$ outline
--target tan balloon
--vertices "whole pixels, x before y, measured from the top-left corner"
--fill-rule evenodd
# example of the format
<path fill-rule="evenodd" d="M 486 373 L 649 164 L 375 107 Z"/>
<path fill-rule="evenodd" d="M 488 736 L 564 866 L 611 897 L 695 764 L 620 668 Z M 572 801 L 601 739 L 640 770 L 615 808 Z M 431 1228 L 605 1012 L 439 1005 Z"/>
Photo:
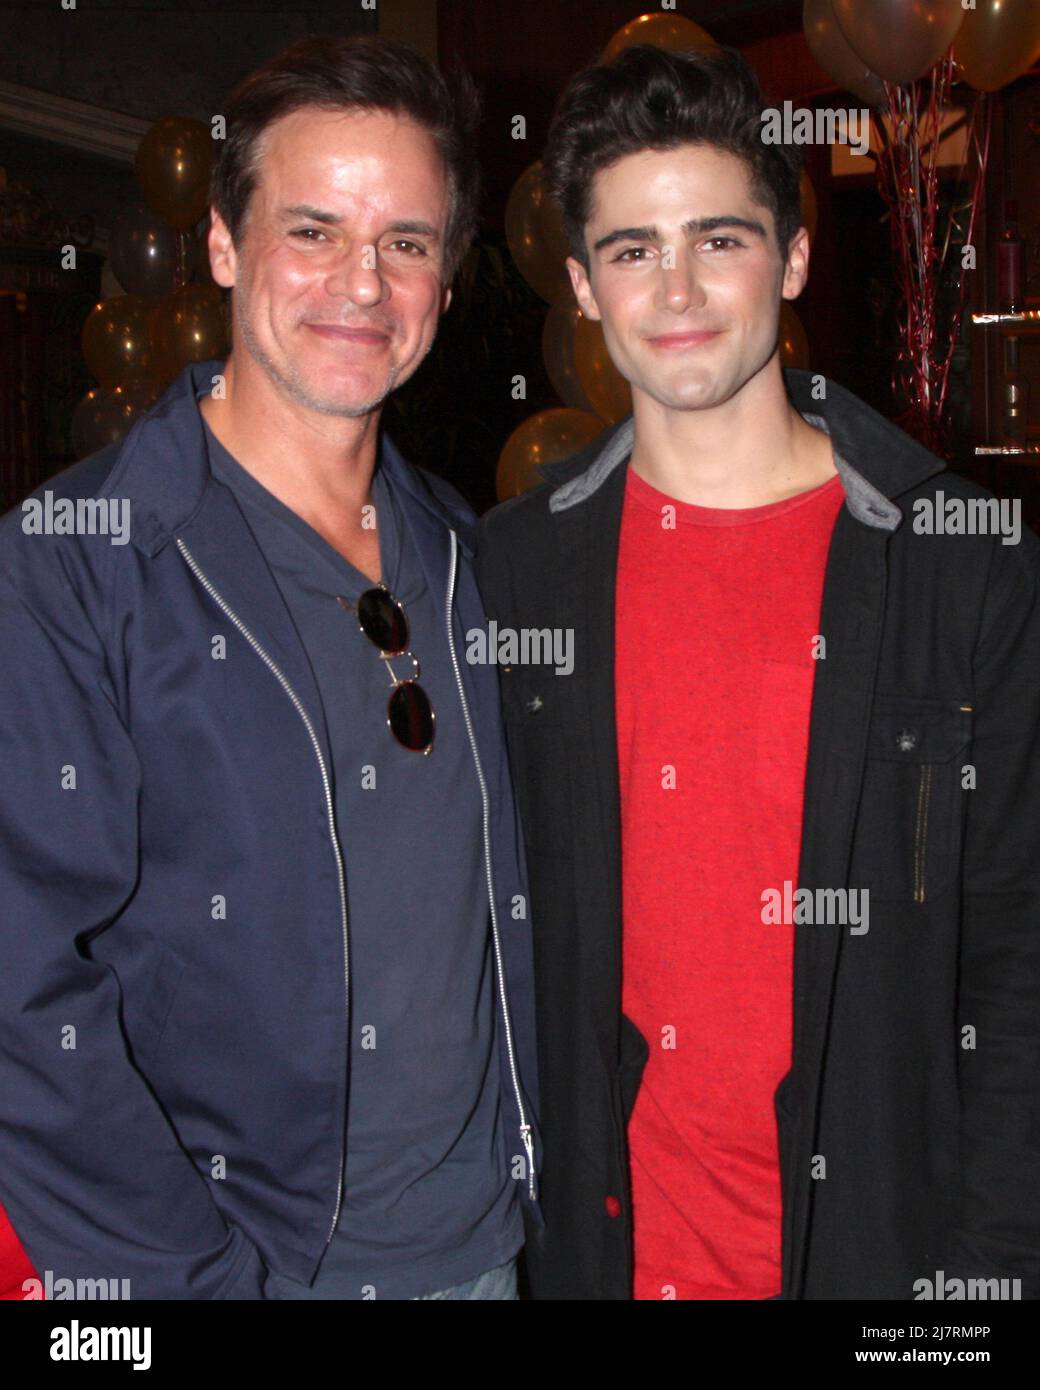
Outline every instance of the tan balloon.
<path fill-rule="evenodd" d="M 575 336 L 577 323 L 581 316 L 577 303 L 571 298 L 562 299 L 551 305 L 544 322 L 542 337 L 542 353 L 548 375 L 553 386 L 564 405 L 584 411 L 591 411 L 592 407 L 578 378 L 575 360 Z"/>
<path fill-rule="evenodd" d="M 688 50 L 709 49 L 717 47 L 716 42 L 708 32 L 699 25 L 680 15 L 660 13 L 649 13 L 638 17 L 625 24 L 612 38 L 605 49 L 600 61 L 607 64 L 626 48 L 646 44 L 668 50 Z"/>
<path fill-rule="evenodd" d="M 73 451 L 79 460 L 108 445 L 119 442 L 129 431 L 133 424 L 147 412 L 159 397 L 160 389 L 155 382 L 145 379 L 134 379 L 110 389 L 100 387 L 89 390 L 74 409 L 71 421 L 71 440 Z"/>
<path fill-rule="evenodd" d="M 509 437 L 501 453 L 496 473 L 496 494 L 501 501 L 517 496 L 543 481 L 535 471 L 541 465 L 566 459 L 587 446 L 604 430 L 604 422 L 588 412 L 566 408 L 555 408 L 538 413 L 522 423 Z"/>
<path fill-rule="evenodd" d="M 808 46 L 819 64 L 842 89 L 849 91 L 875 107 L 886 105 L 886 92 L 881 78 L 867 66 L 852 47 L 838 23 L 834 11 L 833 0 L 805 0 L 803 11 L 803 27 Z"/>
<path fill-rule="evenodd" d="M 779 325 L 779 339 L 781 362 L 782 367 L 798 368 L 805 370 L 810 367 L 810 353 L 808 340 L 803 324 L 789 301 L 784 301 L 781 309 Z"/>
<path fill-rule="evenodd" d="M 505 210 L 505 235 L 513 259 L 524 278 L 540 297 L 551 303 L 570 292 L 570 282 L 564 263 L 569 251 L 560 213 L 543 185 L 541 161 L 536 161 L 521 174 L 511 191 Z"/>
<path fill-rule="evenodd" d="M 154 374 L 161 382 L 170 383 L 188 363 L 226 356 L 229 348 L 223 297 L 220 287 L 210 284 L 186 285 L 165 298 L 155 307 L 151 323 L 151 335 L 154 351 Z"/>
<path fill-rule="evenodd" d="M 967 12 L 954 46 L 954 55 L 964 79 L 977 90 L 991 92 L 1000 89 L 1028 70 L 1040 55 L 1040 0 L 977 0 L 976 8 Z"/>
<path fill-rule="evenodd" d="M 137 150 L 135 165 L 138 179 L 148 205 L 176 229 L 187 230 L 198 222 L 207 209 L 209 181 L 213 160 L 213 141 L 208 127 L 191 118 L 168 116 L 154 124 L 143 138 Z"/>
<path fill-rule="evenodd" d="M 628 382 L 617 369 L 609 356 L 600 321 L 585 318 L 583 314 L 577 321 L 575 336 L 575 360 L 578 379 L 594 411 L 607 423 L 614 423 L 632 410 L 631 390 Z"/>
<path fill-rule="evenodd" d="M 835 14 L 843 33 L 854 51 L 874 73 L 894 83 L 906 83 L 923 76 L 944 55 L 957 34 L 965 14 L 960 0 L 833 0 Z"/>
<path fill-rule="evenodd" d="M 87 368 L 103 387 L 111 387 L 133 376 L 144 376 L 152 373 L 153 357 L 149 328 L 154 302 L 137 295 L 123 294 L 96 304 L 85 321 L 80 339 Z"/>

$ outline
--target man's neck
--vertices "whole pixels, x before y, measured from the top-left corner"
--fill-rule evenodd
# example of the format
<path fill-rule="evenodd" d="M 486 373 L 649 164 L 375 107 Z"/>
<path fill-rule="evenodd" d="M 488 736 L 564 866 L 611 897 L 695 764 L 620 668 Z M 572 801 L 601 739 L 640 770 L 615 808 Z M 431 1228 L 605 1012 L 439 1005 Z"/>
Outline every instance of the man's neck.
<path fill-rule="evenodd" d="M 332 512 L 344 517 L 357 512 L 371 500 L 371 481 L 377 454 L 379 411 L 357 418 L 320 414 L 290 400 L 272 386 L 263 371 L 246 356 L 240 362 L 234 354 L 225 363 L 223 397 L 207 395 L 198 401 L 201 415 L 220 443 L 251 475 L 281 501 L 306 519 Z"/>
<path fill-rule="evenodd" d="M 683 410 L 666 407 L 638 390 L 633 393 L 634 441 L 630 467 L 658 491 L 679 501 L 718 509 L 747 509 L 776 503 L 821 485 L 837 474 L 829 436 L 809 425 L 790 403 L 778 364 L 773 363 L 753 378 L 729 400 L 712 408 Z"/>

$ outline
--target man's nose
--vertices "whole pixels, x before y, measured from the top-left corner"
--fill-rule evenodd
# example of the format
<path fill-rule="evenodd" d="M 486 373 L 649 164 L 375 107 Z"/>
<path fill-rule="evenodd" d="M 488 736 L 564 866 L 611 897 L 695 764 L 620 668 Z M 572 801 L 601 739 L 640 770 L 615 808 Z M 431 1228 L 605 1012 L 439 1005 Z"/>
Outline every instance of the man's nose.
<path fill-rule="evenodd" d="M 658 297 L 660 306 L 674 312 L 682 312 L 691 307 L 696 308 L 702 306 L 707 298 L 693 255 L 680 247 L 665 247 L 662 251 L 659 272 L 659 292 Z"/>
<path fill-rule="evenodd" d="M 354 243 L 347 246 L 330 269 L 325 281 L 327 292 L 331 295 L 344 297 L 360 305 L 372 305 L 386 298 L 389 290 L 382 271 L 378 250 L 374 243 Z"/>

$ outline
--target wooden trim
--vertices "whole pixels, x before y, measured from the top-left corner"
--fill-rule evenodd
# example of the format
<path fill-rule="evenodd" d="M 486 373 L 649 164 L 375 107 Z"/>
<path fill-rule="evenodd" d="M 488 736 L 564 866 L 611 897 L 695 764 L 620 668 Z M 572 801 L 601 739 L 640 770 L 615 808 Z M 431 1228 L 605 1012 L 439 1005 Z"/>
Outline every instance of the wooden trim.
<path fill-rule="evenodd" d="M 0 128 L 102 156 L 132 166 L 139 143 L 153 122 L 6 81 L 0 81 Z"/>

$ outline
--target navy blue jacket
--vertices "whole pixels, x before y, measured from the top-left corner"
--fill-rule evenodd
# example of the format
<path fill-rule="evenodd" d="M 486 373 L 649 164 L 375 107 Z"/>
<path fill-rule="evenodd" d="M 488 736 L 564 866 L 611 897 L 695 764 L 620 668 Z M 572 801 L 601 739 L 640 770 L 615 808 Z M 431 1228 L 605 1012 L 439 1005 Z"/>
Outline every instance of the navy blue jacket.
<path fill-rule="evenodd" d="M 132 1298 L 261 1298 L 266 1265 L 305 1282 L 312 1277 L 337 1221 L 343 1164 L 350 965 L 344 870 L 334 829 L 329 756 L 315 680 L 279 589 L 230 491 L 210 476 L 198 400 L 224 365 L 214 360 L 190 366 L 127 437 L 48 480 L 32 496 L 127 500 L 130 543 L 112 545 L 110 534 L 26 534 L 20 506 L 0 520 L 0 1198 L 40 1276 L 129 1279 Z M 384 437 L 381 458 L 391 480 L 420 504 L 408 525 L 432 593 L 440 593 L 484 803 L 485 857 L 498 986 L 503 1105 L 527 1217 L 538 1223 L 534 1005 L 526 868 L 502 729 L 496 669 L 465 662 L 466 632 L 487 623 L 472 571 L 475 517 L 452 487 L 410 466 Z"/>

